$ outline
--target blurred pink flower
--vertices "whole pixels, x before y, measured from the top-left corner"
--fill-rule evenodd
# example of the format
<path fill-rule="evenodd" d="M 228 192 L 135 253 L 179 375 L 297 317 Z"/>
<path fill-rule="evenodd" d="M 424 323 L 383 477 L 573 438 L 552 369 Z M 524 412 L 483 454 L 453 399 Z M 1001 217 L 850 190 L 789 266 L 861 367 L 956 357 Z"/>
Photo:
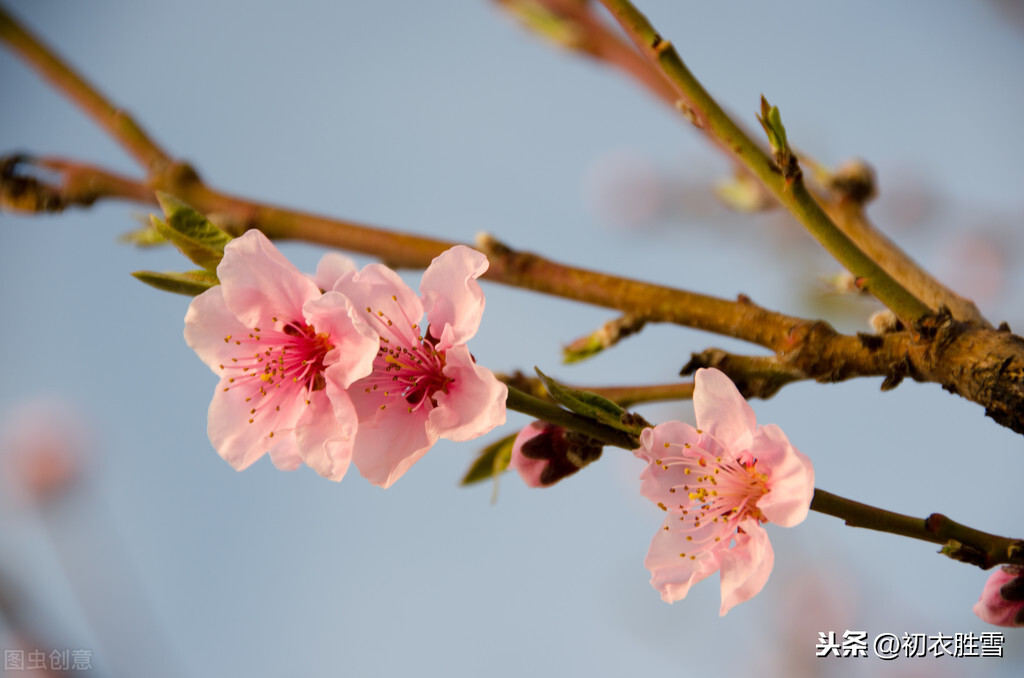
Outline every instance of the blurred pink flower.
<path fill-rule="evenodd" d="M 221 284 L 194 298 L 186 314 L 184 336 L 189 346 L 221 378 L 208 413 L 208 436 L 220 455 L 239 471 L 246 468 L 268 451 L 276 467 L 292 471 L 303 461 L 324 477 L 340 481 L 349 466 L 357 425 L 356 413 L 346 389 L 357 379 L 370 373 L 377 350 L 377 336 L 357 320 L 349 300 L 337 292 L 322 293 L 316 281 L 298 271 L 261 232 L 253 229 L 228 244 L 217 271 Z M 323 259 L 319 279 L 353 267 L 336 254 Z"/>
<path fill-rule="evenodd" d="M 548 487 L 573 474 L 602 455 L 602 447 L 594 441 L 554 424 L 542 421 L 535 421 L 521 430 L 514 442 L 509 467 L 516 470 L 526 485 L 536 488 Z"/>
<path fill-rule="evenodd" d="M 0 451 L 4 484 L 18 502 L 44 502 L 59 498 L 81 474 L 90 462 L 95 434 L 92 425 L 74 403 L 62 397 L 50 395 L 21 402 L 8 412 L 0 425 Z"/>
<path fill-rule="evenodd" d="M 757 426 L 754 413 L 729 378 L 716 369 L 697 370 L 693 400 L 698 428 L 674 420 L 643 431 L 640 448 L 633 453 L 649 463 L 642 475 L 642 493 L 668 513 L 663 526 L 653 538 L 645 564 L 652 574 L 651 582 L 667 603 L 685 598 L 691 586 L 721 569 L 722 597 L 720 615 L 757 594 L 765 585 L 773 566 L 774 554 L 762 522 L 772 522 L 790 528 L 805 519 L 813 495 L 814 475 L 811 460 L 794 448 L 777 425 Z"/>
<path fill-rule="evenodd" d="M 477 279 L 488 267 L 486 256 L 465 246 L 455 246 L 435 258 L 423 274 L 420 299 L 395 272 L 380 264 L 370 264 L 360 271 L 343 273 L 330 288 L 348 297 L 380 340 L 372 374 L 353 384 L 349 391 L 360 420 L 353 460 L 362 475 L 375 484 L 387 488 L 421 458 L 440 437 L 461 442 L 478 437 L 504 422 L 507 388 L 489 370 L 476 364 L 465 344 L 478 329 L 486 301 Z M 425 329 L 420 326 L 425 311 L 429 325 Z"/>
<path fill-rule="evenodd" d="M 1024 626 L 1024 568 L 1009 565 L 997 569 L 990 577 L 984 587 L 980 598 L 973 608 L 976 615 L 987 623 L 1000 626 L 1013 627 Z"/>

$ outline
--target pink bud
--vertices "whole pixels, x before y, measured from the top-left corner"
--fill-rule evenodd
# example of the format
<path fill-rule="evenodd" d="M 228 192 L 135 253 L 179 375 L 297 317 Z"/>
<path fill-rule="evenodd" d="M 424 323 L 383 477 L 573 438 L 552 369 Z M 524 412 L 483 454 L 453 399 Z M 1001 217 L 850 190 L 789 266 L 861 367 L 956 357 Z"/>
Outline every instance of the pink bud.
<path fill-rule="evenodd" d="M 1024 626 L 1024 568 L 1018 566 L 1008 565 L 996 570 L 986 582 L 980 598 L 973 608 L 976 615 L 984 621 L 994 625 L 1010 627 Z"/>
<path fill-rule="evenodd" d="M 583 467 L 600 457 L 602 450 L 601 446 L 590 439 L 567 430 L 562 427 L 542 421 L 534 421 L 521 431 L 514 442 L 510 466 L 516 470 L 529 487 L 547 487 L 576 472 Z"/>

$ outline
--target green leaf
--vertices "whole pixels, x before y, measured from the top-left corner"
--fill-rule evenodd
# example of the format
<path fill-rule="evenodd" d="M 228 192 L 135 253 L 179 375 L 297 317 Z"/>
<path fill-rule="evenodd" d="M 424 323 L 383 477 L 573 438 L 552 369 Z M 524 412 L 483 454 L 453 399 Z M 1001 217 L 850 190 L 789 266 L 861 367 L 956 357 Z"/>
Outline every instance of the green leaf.
<path fill-rule="evenodd" d="M 789 148 L 785 129 L 781 121 L 781 116 L 778 107 L 770 105 L 762 94 L 761 101 L 761 113 L 758 118 L 768 137 L 770 145 L 775 153 L 789 153 Z"/>
<path fill-rule="evenodd" d="M 122 234 L 117 238 L 120 242 L 145 248 L 158 246 L 167 244 L 168 240 L 152 224 L 147 218 L 139 228 Z"/>
<path fill-rule="evenodd" d="M 622 418 L 627 412 L 614 402 L 595 393 L 576 389 L 563 384 L 544 374 L 540 369 L 535 367 L 536 373 L 553 399 L 560 404 L 573 412 L 617 429 L 632 432 L 632 428 L 624 426 Z"/>
<path fill-rule="evenodd" d="M 464 486 L 477 483 L 491 478 L 495 478 L 507 469 L 511 459 L 513 443 L 518 433 L 514 433 L 499 440 L 485 447 L 474 461 L 460 483 Z"/>
<path fill-rule="evenodd" d="M 233 238 L 198 212 L 169 194 L 157 192 L 157 198 L 164 211 L 166 223 L 155 216 L 151 216 L 152 227 L 161 235 L 171 242 L 187 257 L 196 264 L 210 271 L 214 271 L 223 257 L 225 245 Z"/>
<path fill-rule="evenodd" d="M 607 348 L 607 342 L 595 333 L 582 338 L 571 343 L 570 345 L 563 347 L 563 363 L 569 364 L 585 360 L 601 352 Z"/>
<path fill-rule="evenodd" d="M 219 280 L 215 274 L 206 270 L 195 270 L 187 272 L 167 272 L 161 273 L 149 271 L 139 271 L 132 273 L 135 278 L 151 286 L 164 291 L 191 296 L 195 296 L 219 284 Z"/>

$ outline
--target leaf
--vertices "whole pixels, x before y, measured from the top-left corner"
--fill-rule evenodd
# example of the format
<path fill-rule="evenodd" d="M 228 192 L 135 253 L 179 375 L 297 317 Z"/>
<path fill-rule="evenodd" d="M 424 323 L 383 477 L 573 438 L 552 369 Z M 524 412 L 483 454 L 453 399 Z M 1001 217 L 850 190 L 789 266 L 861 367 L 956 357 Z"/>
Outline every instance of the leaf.
<path fill-rule="evenodd" d="M 563 363 L 569 364 L 585 360 L 601 352 L 607 348 L 607 341 L 603 341 L 598 335 L 592 334 L 572 342 L 570 345 L 563 347 Z"/>
<path fill-rule="evenodd" d="M 781 115 L 778 107 L 770 105 L 766 98 L 762 94 L 761 101 L 761 113 L 758 118 L 768 137 L 770 145 L 775 153 L 790 153 L 785 129 L 781 121 Z"/>
<path fill-rule="evenodd" d="M 214 271 L 223 257 L 225 245 L 233 238 L 198 212 L 169 194 L 157 192 L 157 198 L 164 211 L 166 222 L 151 214 L 152 227 L 161 235 L 171 242 L 187 257 L 196 264 L 210 271 Z"/>
<path fill-rule="evenodd" d="M 131 273 L 134 277 L 146 284 L 164 291 L 191 296 L 195 296 L 219 284 L 219 280 L 215 274 L 206 270 L 195 270 L 187 272 L 167 272 L 161 273 L 149 271 L 138 271 Z"/>
<path fill-rule="evenodd" d="M 623 426 L 622 418 L 627 412 L 614 402 L 595 393 L 576 389 L 563 384 L 546 375 L 535 367 L 535 371 L 553 399 L 560 404 L 573 412 L 617 429 L 632 432 L 632 428 Z"/>
<path fill-rule="evenodd" d="M 485 447 L 474 461 L 459 484 L 464 486 L 477 483 L 497 476 L 506 470 L 510 462 L 513 444 L 518 433 L 514 433 L 499 440 Z"/>
<path fill-rule="evenodd" d="M 158 246 L 168 244 L 167 238 L 163 236 L 149 220 L 145 219 L 141 226 L 134 230 L 122 234 L 117 238 L 120 242 L 145 248 Z"/>

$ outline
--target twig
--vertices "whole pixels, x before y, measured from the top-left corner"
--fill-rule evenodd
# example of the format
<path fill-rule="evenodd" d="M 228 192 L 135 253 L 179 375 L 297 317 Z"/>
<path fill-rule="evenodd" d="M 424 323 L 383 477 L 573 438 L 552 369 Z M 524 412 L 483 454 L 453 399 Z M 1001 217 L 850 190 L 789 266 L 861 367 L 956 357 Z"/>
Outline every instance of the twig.
<path fill-rule="evenodd" d="M 624 408 L 644 403 L 673 400 L 687 400 L 692 398 L 694 386 L 693 381 L 662 384 L 618 386 L 590 386 L 568 385 L 572 388 L 593 392 L 615 402 Z M 497 375 L 503 382 L 537 398 L 547 398 L 547 393 L 539 379 L 518 372 L 513 375 Z"/>
<path fill-rule="evenodd" d="M 1024 434 L 1024 340 L 1005 329 L 991 330 L 953 320 L 947 315 L 931 317 L 907 330 L 883 335 L 840 335 L 828 323 L 789 316 L 762 308 L 743 295 L 733 301 L 573 267 L 530 253 L 515 251 L 485 235 L 476 246 L 487 254 L 491 264 L 484 276 L 488 280 L 621 311 L 648 322 L 673 323 L 747 341 L 771 349 L 778 366 L 771 369 L 794 377 L 833 382 L 864 376 L 885 376 L 885 387 L 893 387 L 905 378 L 938 383 L 948 390 L 983 405 L 994 421 Z M 113 191 L 107 194 L 91 193 L 90 198 L 114 197 L 135 200 L 146 187 L 171 193 L 214 219 L 235 236 L 251 228 L 258 228 L 272 238 L 297 239 L 378 256 L 393 267 L 425 268 L 433 258 L 456 243 L 271 206 L 216 192 L 188 171 L 166 172 L 151 183 L 140 182 L 101 171 L 96 175 L 106 180 L 94 184 L 89 180 L 92 167 L 77 163 L 44 160 L 46 167 L 70 169 L 80 182 Z M 743 370 L 729 375 L 744 383 Z M 753 390 L 746 395 L 770 395 Z"/>
<path fill-rule="evenodd" d="M 36 37 L 16 22 L 13 17 L 0 6 L 0 39 L 55 87 L 70 99 L 124 148 L 150 175 L 162 173 L 173 163 L 172 159 L 133 119 L 128 112 L 115 106 Z"/>
<path fill-rule="evenodd" d="M 943 545 L 941 552 L 951 558 L 987 569 L 1002 564 L 1024 565 L 1024 540 L 1001 537 L 965 526 L 936 512 L 923 519 L 897 513 L 844 498 L 816 487 L 810 506 L 811 510 L 840 518 L 849 526 L 871 529 Z M 631 450 L 639 446 L 640 424 L 633 434 L 604 425 L 566 410 L 555 404 L 510 387 L 507 403 L 509 408 L 586 435 L 605 444 Z"/>
<path fill-rule="evenodd" d="M 601 0 L 636 45 L 652 63 L 658 65 L 681 97 L 676 105 L 692 123 L 720 141 L 730 154 L 744 164 L 835 258 L 857 277 L 859 286 L 869 291 L 909 325 L 934 311 L 896 281 L 837 227 L 810 194 L 798 172 L 794 173 L 789 167 L 781 167 L 735 124 L 687 68 L 672 45 L 661 38 L 647 19 L 629 0 Z"/>
<path fill-rule="evenodd" d="M 639 430 L 636 436 L 632 436 L 624 431 L 607 426 L 567 410 L 554 403 L 533 396 L 510 386 L 506 403 L 508 408 L 586 435 L 605 444 L 631 450 L 639 447 Z"/>
<path fill-rule="evenodd" d="M 948 308 L 953 318 L 984 327 L 992 328 L 974 302 L 957 294 L 931 275 L 890 239 L 875 227 L 865 214 L 862 205 L 842 200 L 822 201 L 823 206 L 838 227 L 868 255 L 887 271 L 898 282 L 932 308 Z"/>
<path fill-rule="evenodd" d="M 760 308 L 745 297 L 732 301 L 571 267 L 528 253 L 516 252 L 488 237 L 479 243 L 491 261 L 487 279 L 621 311 L 647 322 L 670 322 L 745 340 L 771 349 L 780 363 L 818 381 L 838 381 L 856 376 L 884 375 L 890 387 L 905 377 L 934 382 L 979 404 L 999 423 L 1024 434 L 1024 341 L 1004 328 L 995 331 L 968 325 L 941 314 L 905 324 L 910 329 L 876 338 L 841 336 L 826 323 L 787 316 Z M 148 190 L 165 190 L 209 215 L 235 235 L 257 227 L 273 238 L 293 238 L 380 256 L 389 265 L 421 268 L 454 243 L 276 207 L 221 193 L 205 185 L 190 166 L 172 161 L 143 134 L 125 134 L 122 115 L 38 41 L 32 40 L 6 14 L 0 15 L 0 38 L 14 45 L 21 56 L 45 73 L 67 74 L 50 81 L 84 107 L 99 105 L 101 124 L 121 141 L 136 150 L 151 173 L 146 181 L 136 181 L 69 161 L 41 161 L 42 166 L 67 174 L 62 189 L 5 171 L 2 175 L 4 196 L 11 186 L 23 192 L 16 206 L 35 203 L 33 210 L 51 207 L 54 189 L 73 204 L 110 196 L 136 200 Z M 684 109 L 692 99 L 701 105 L 687 108 L 695 123 L 736 144 L 738 158 L 757 160 L 749 166 L 770 186 L 790 186 L 777 195 L 782 203 L 801 192 L 808 199 L 799 203 L 820 211 L 801 181 L 786 184 L 775 164 L 731 122 L 686 69 L 671 46 L 661 40 L 632 5 L 621 0 L 603 0 L 610 6 L 630 9 L 643 24 L 638 28 L 625 19 L 628 34 L 650 39 L 637 45 L 658 62 L 665 74 L 692 88 L 698 99 L 682 95 Z M 903 300 L 894 311 L 917 320 L 925 306 L 894 287 L 892 299 Z M 845 238 L 825 216 L 829 232 Z M 32 190 L 42 191 L 41 200 L 33 201 Z M 0 163 L 8 169 L 15 163 Z"/>
<path fill-rule="evenodd" d="M 960 524 L 941 514 L 935 513 L 923 519 L 896 513 L 840 497 L 820 489 L 816 489 L 811 505 L 812 510 L 843 519 L 846 525 L 881 531 L 944 545 L 942 552 L 952 558 L 987 569 L 1002 564 L 1024 565 L 1024 541 L 990 534 Z"/>

